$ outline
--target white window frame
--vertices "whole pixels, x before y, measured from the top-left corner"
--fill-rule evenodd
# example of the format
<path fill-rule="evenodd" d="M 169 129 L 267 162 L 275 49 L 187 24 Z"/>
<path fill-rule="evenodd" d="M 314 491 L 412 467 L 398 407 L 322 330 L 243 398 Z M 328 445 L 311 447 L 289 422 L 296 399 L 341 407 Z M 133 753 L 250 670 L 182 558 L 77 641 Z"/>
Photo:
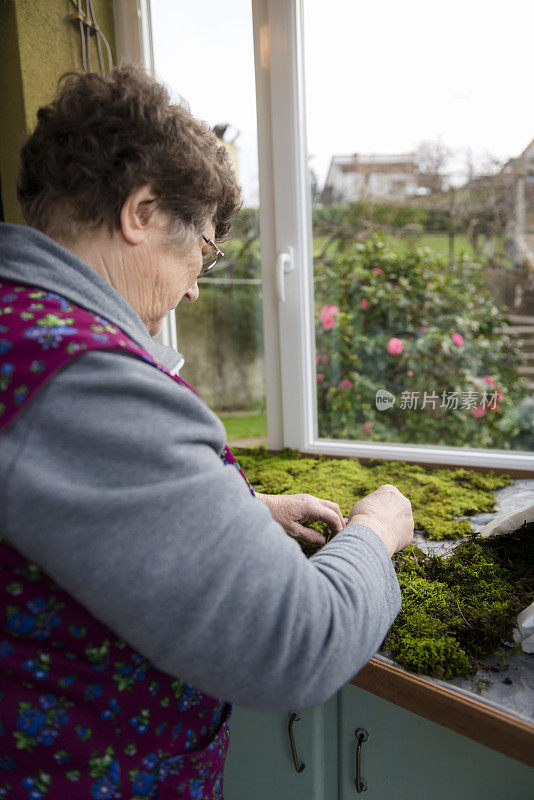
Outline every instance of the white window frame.
<path fill-rule="evenodd" d="M 142 66 L 154 75 L 153 40 L 151 26 L 150 0 L 113 0 L 113 8 L 117 62 L 118 64 L 123 60 Z M 163 344 L 178 350 L 175 312 L 171 311 L 164 319 L 161 331 L 154 338 Z"/>
<path fill-rule="evenodd" d="M 396 444 L 320 439 L 316 436 L 317 424 L 313 283 L 311 214 L 307 169 L 302 21 L 302 0 L 252 0 L 253 18 L 258 135 L 260 205 L 266 393 L 269 448 L 291 447 L 302 452 L 365 458 L 379 458 L 431 464 L 482 467 L 534 473 L 534 453 L 487 449 Z M 123 23 L 116 36 L 128 43 L 129 52 L 152 53 L 142 38 L 150 33 L 149 0 L 114 0 L 116 26 L 121 13 L 127 17 L 135 12 L 137 25 Z"/>
<path fill-rule="evenodd" d="M 534 453 L 521 451 L 347 441 L 317 438 L 317 417 L 313 297 L 312 234 L 307 169 L 303 42 L 302 0 L 252 0 L 254 24 L 260 179 L 260 224 L 264 296 L 265 357 L 267 366 L 267 406 L 269 447 L 276 449 L 283 446 L 310 453 L 385 459 L 434 464 L 488 467 L 534 472 Z M 292 253 L 293 269 L 283 276 L 280 255 Z M 277 284 L 284 282 L 285 300 L 281 299 Z"/>

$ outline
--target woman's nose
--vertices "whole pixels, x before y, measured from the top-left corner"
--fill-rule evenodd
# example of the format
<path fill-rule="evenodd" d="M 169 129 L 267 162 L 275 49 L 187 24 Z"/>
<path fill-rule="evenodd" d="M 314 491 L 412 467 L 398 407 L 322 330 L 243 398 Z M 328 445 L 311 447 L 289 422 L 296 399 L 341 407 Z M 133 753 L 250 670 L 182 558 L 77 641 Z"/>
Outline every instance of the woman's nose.
<path fill-rule="evenodd" d="M 196 282 L 188 289 L 183 298 L 189 302 L 193 302 L 197 300 L 199 296 L 199 290 L 197 282 Z"/>

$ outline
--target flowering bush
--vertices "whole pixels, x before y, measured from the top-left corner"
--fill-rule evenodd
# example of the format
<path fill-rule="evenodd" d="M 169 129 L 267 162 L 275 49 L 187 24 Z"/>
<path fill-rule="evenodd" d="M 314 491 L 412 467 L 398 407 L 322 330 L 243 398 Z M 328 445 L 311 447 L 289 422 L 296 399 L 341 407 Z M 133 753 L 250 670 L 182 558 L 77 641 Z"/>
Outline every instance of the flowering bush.
<path fill-rule="evenodd" d="M 315 265 L 317 395 L 320 436 L 423 444 L 505 448 L 521 446 L 521 436 L 534 433 L 522 429 L 520 404 L 529 393 L 517 370 L 521 356 L 511 337 L 500 330 L 507 320 L 503 311 L 496 307 L 487 287 L 481 265 L 463 260 L 450 268 L 445 259 L 422 247 L 402 256 L 391 249 L 380 234 L 361 241 L 342 242 Z M 383 389 L 395 396 L 394 406 L 381 410 L 376 409 L 376 391 Z"/>

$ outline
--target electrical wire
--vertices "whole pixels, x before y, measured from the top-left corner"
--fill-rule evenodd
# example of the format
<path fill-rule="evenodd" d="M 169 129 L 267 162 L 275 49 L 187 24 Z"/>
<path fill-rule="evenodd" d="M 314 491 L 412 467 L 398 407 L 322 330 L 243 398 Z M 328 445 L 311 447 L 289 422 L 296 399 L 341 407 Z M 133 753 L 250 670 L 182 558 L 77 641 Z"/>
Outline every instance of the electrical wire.
<path fill-rule="evenodd" d="M 82 9 L 81 0 L 71 0 L 72 5 L 74 6 L 75 12 L 72 16 L 73 21 L 78 22 L 80 30 L 81 48 L 81 58 L 83 71 L 92 71 L 91 44 L 91 37 L 95 36 L 99 70 L 103 77 L 106 74 L 102 49 L 102 42 L 105 46 L 109 72 L 113 67 L 113 59 L 110 45 L 108 40 L 100 28 L 96 19 L 92 0 L 86 0 L 86 8 L 85 13 Z"/>
<path fill-rule="evenodd" d="M 96 42 L 98 59 L 100 71 L 103 76 L 105 75 L 100 37 L 100 31 L 97 24 L 94 12 L 92 0 L 86 0 L 87 6 L 87 12 L 91 25 L 91 34 L 95 36 Z"/>
<path fill-rule="evenodd" d="M 84 15 L 81 6 L 81 0 L 71 0 L 75 8 L 77 13 L 73 17 L 74 20 L 79 22 L 81 45 L 81 56 L 82 68 L 85 72 L 87 69 L 87 65 L 84 28 Z"/>

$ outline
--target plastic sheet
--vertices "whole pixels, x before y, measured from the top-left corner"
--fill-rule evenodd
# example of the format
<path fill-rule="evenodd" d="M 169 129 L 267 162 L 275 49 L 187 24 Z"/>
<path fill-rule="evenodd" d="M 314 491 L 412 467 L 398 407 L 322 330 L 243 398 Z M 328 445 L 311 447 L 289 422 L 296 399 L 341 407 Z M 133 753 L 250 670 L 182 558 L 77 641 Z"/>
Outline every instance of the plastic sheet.
<path fill-rule="evenodd" d="M 520 642 L 524 652 L 530 654 L 534 654 L 534 601 L 518 615 L 517 619 L 518 627 L 514 632 L 514 639 L 516 643 Z"/>

